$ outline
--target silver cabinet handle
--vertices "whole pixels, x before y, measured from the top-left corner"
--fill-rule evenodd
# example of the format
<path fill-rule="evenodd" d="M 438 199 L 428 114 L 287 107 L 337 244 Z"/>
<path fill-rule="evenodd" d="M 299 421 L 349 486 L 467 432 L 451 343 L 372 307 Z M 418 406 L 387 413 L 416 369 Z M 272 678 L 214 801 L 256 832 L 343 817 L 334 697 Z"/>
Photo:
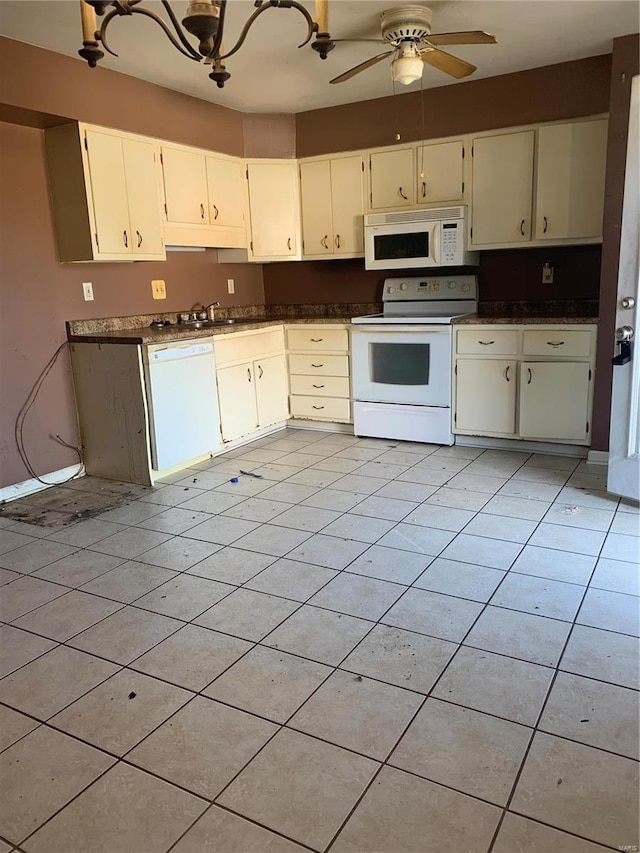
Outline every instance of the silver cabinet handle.
<path fill-rule="evenodd" d="M 547 231 L 548 225 L 548 221 L 546 216 L 544 216 L 543 219 L 544 224 L 543 233 L 546 233 Z"/>
<path fill-rule="evenodd" d="M 136 234 L 138 238 L 138 248 L 140 248 L 142 244 L 143 240 L 142 236 L 140 232 L 136 230 Z"/>
<path fill-rule="evenodd" d="M 402 198 L 406 200 L 407 200 L 407 196 L 405 195 L 403 191 L 402 187 L 401 185 L 398 189 L 398 195 Z"/>
<path fill-rule="evenodd" d="M 317 389 L 321 389 L 325 387 L 325 386 L 323 383 L 322 385 L 312 384 L 312 387 Z"/>
<path fill-rule="evenodd" d="M 328 249 L 328 235 L 325 235 L 320 241 L 322 246 L 326 249 Z"/>
<path fill-rule="evenodd" d="M 216 205 L 214 203 L 213 207 L 214 211 L 214 220 L 217 220 L 219 213 L 219 211 Z"/>
<path fill-rule="evenodd" d="M 340 235 L 338 234 L 335 239 L 336 246 L 338 249 L 342 246 L 341 245 Z"/>
<path fill-rule="evenodd" d="M 493 340 L 489 341 L 485 341 L 479 340 L 478 342 L 479 344 L 485 346 L 492 345 L 496 342 Z"/>
<path fill-rule="evenodd" d="M 422 197 L 425 198 L 426 196 L 426 182 L 422 182 Z"/>
<path fill-rule="evenodd" d="M 312 362 L 311 367 L 316 368 L 321 368 L 325 365 L 321 364 L 313 364 Z"/>
<path fill-rule="evenodd" d="M 525 219 L 522 219 L 520 225 L 520 232 L 523 237 L 525 235 L 524 228 L 525 223 Z"/>
<path fill-rule="evenodd" d="M 205 211 L 204 204 L 201 203 L 200 206 L 201 217 L 204 221 L 205 217 Z"/>
<path fill-rule="evenodd" d="M 251 371 L 249 368 L 247 370 L 248 380 L 249 384 L 252 380 L 251 375 Z"/>
<path fill-rule="evenodd" d="M 554 342 L 552 341 L 547 341 L 547 345 L 554 347 L 558 347 L 564 345 L 565 341 Z"/>
<path fill-rule="evenodd" d="M 290 252 L 291 250 L 291 240 L 290 236 L 287 240 L 287 247 Z"/>
<path fill-rule="evenodd" d="M 258 378 L 261 379 L 263 375 L 264 372 L 260 364 L 259 366 L 258 364 L 259 374 Z"/>
<path fill-rule="evenodd" d="M 532 380 L 532 370 L 529 368 L 527 369 L 528 373 L 528 378 L 527 383 L 528 385 L 531 384 Z"/>
<path fill-rule="evenodd" d="M 510 382 L 509 375 L 510 365 L 508 365 L 505 370 L 504 375 L 507 382 Z"/>
<path fill-rule="evenodd" d="M 128 239 L 127 232 L 125 229 L 123 232 L 123 238 L 124 246 L 128 248 Z"/>
<path fill-rule="evenodd" d="M 315 339 L 311 338 L 310 341 L 313 342 L 322 342 L 323 340 L 322 338 L 318 339 Z"/>

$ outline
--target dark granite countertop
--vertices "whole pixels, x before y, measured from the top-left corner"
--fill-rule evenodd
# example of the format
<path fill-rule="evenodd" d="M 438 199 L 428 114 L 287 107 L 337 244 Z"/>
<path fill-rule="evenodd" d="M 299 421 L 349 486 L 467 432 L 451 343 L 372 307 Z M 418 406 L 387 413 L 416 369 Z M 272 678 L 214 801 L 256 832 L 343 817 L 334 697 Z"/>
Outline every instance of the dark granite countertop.
<path fill-rule="evenodd" d="M 598 317 L 570 317 L 564 316 L 560 317 L 538 316 L 501 316 L 469 315 L 464 317 L 458 318 L 453 321 L 454 325 L 483 324 L 510 325 L 540 325 L 544 324 L 553 325 L 575 325 L 598 324 Z"/>

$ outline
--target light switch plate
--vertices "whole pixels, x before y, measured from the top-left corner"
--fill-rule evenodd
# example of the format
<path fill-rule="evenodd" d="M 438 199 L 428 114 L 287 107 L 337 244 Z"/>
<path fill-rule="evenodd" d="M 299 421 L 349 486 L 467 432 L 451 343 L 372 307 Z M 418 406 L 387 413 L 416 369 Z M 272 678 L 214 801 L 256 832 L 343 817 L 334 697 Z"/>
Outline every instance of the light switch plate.
<path fill-rule="evenodd" d="M 164 280 L 152 280 L 152 290 L 153 298 L 157 300 L 166 299 L 166 286 Z"/>
<path fill-rule="evenodd" d="M 227 281 L 228 289 L 228 293 L 230 294 L 234 294 L 235 292 L 235 286 L 234 279 L 228 279 Z"/>
<path fill-rule="evenodd" d="M 94 301 L 94 297 L 93 290 L 91 282 L 83 282 L 82 284 L 83 292 L 83 296 L 85 301 Z"/>
<path fill-rule="evenodd" d="M 548 263 L 543 264 L 542 277 L 542 284 L 553 284 L 554 278 L 554 267 Z"/>

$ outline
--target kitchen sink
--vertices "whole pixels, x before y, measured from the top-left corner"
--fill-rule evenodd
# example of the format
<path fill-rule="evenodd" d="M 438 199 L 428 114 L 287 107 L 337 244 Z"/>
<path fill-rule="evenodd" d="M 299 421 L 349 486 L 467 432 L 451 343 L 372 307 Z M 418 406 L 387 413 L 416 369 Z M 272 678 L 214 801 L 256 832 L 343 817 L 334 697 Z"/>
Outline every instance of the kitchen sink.
<path fill-rule="evenodd" d="M 181 322 L 179 325 L 193 329 L 197 329 L 230 325 L 236 324 L 236 320 L 231 318 L 226 319 L 206 320 L 193 320 Z"/>

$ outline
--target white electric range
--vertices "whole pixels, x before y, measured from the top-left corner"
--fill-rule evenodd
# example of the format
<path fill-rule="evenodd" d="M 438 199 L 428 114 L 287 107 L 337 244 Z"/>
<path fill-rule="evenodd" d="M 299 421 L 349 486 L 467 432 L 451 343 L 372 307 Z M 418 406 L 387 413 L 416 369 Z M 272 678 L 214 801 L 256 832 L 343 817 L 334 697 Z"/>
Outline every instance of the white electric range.
<path fill-rule="evenodd" d="M 352 318 L 351 352 L 354 407 L 354 431 L 356 435 L 450 445 L 454 443 L 451 418 L 452 380 L 453 319 L 478 312 L 477 280 L 475 275 L 453 275 L 385 279 L 383 291 L 383 313 Z"/>

